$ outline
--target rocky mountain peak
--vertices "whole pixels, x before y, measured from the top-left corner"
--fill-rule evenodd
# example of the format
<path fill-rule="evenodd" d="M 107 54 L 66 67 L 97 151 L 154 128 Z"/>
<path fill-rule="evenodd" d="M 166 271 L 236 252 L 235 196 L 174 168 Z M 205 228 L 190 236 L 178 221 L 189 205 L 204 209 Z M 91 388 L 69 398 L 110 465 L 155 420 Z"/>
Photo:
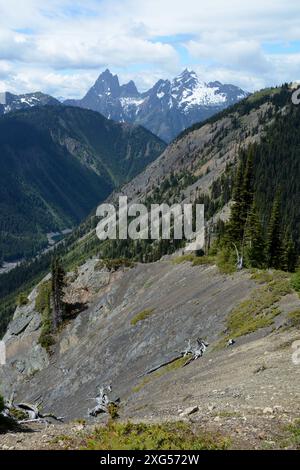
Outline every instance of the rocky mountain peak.
<path fill-rule="evenodd" d="M 99 95 L 115 96 L 115 97 L 119 96 L 120 92 L 120 87 L 119 80 L 117 75 L 113 75 L 109 70 L 110 69 L 106 69 L 98 78 L 95 84 L 92 88 L 94 92 L 95 92 Z"/>
<path fill-rule="evenodd" d="M 142 125 L 164 140 L 169 142 L 185 129 L 196 123 L 206 119 L 230 105 L 247 96 L 246 92 L 233 85 L 223 85 L 219 82 L 206 83 L 200 80 L 196 72 L 187 68 L 172 80 L 159 80 L 146 92 L 140 94 L 133 80 L 121 86 L 117 75 L 113 75 L 108 69 L 101 74 L 95 84 L 82 100 L 68 101 L 67 104 L 88 108 L 99 112 L 105 116 L 116 121 Z"/>
<path fill-rule="evenodd" d="M 132 80 L 125 84 L 120 87 L 121 92 L 121 96 L 127 97 L 126 96 L 131 97 L 129 96 L 136 97 L 140 95 L 134 82 Z"/>

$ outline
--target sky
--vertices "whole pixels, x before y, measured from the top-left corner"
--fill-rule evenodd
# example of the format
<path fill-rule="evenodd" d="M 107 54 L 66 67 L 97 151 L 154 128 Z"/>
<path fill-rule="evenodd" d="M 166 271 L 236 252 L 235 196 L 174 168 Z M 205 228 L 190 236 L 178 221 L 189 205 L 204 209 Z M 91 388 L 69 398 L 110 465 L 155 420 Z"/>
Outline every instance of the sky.
<path fill-rule="evenodd" d="M 251 91 L 300 79 L 300 0 L 251 0 L 248 5 L 240 0 L 71 0 L 0 0 L 0 92 L 7 91 L 18 93 L 41 91 L 57 97 L 72 98 L 82 97 L 101 72 L 107 68 L 118 74 L 121 84 L 133 79 L 141 92 L 148 89 L 160 78 L 172 78 L 186 68 L 196 71 L 203 81 L 218 81 L 234 84 Z"/>

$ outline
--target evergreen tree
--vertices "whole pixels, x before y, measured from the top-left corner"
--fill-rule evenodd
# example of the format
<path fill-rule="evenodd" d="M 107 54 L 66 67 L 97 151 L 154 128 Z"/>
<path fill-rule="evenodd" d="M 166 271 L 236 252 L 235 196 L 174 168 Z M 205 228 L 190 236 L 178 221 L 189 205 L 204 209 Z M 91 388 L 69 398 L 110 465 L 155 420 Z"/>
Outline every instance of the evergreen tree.
<path fill-rule="evenodd" d="M 65 272 L 59 258 L 54 258 L 52 262 L 51 270 L 52 276 L 52 288 L 53 310 L 53 327 L 55 331 L 62 322 L 64 313 L 63 290 L 65 284 L 64 282 L 65 276 Z"/>
<path fill-rule="evenodd" d="M 281 225 L 280 202 L 280 193 L 278 192 L 275 197 L 272 210 L 267 232 L 267 260 L 268 266 L 277 269 L 284 269 L 284 256 L 283 249 L 282 230 Z"/>
<path fill-rule="evenodd" d="M 247 152 L 247 153 L 241 156 L 241 161 L 238 168 L 235 180 L 233 196 L 234 203 L 231 210 L 231 214 L 228 226 L 228 237 L 230 242 L 243 249 L 245 233 L 245 229 L 249 212 L 250 212 L 253 200 L 253 169 L 254 151 L 252 145 Z"/>
<path fill-rule="evenodd" d="M 245 254 L 246 264 L 250 267 L 258 268 L 262 268 L 265 264 L 265 242 L 262 227 L 257 208 L 255 202 L 253 202 L 252 207 L 249 213 L 245 229 Z"/>
<path fill-rule="evenodd" d="M 245 224 L 249 213 L 252 207 L 254 191 L 253 190 L 253 176 L 254 154 L 254 147 L 250 146 L 246 156 L 246 160 L 245 169 L 243 173 L 243 178 L 241 192 L 242 208 L 241 213 L 242 223 Z"/>
<path fill-rule="evenodd" d="M 295 244 L 289 231 L 285 233 L 285 237 L 283 243 L 283 269 L 290 272 L 294 272 L 296 268 L 297 260 L 297 256 Z"/>
<path fill-rule="evenodd" d="M 243 206 L 242 191 L 243 177 L 243 173 L 242 162 L 240 162 L 237 171 L 234 184 L 233 197 L 233 205 L 231 209 L 231 214 L 228 226 L 227 234 L 230 242 L 234 242 L 235 243 L 242 240 L 243 236 L 243 223 L 242 218 Z"/>

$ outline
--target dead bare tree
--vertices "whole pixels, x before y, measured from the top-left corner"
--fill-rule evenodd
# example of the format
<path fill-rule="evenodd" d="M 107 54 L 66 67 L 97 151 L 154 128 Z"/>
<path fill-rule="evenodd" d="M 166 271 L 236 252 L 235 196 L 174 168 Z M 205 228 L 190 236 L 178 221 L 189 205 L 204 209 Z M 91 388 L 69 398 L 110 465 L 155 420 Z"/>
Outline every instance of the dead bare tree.
<path fill-rule="evenodd" d="M 208 346 L 208 343 L 207 343 L 203 340 L 201 338 L 197 338 L 196 343 L 193 345 L 190 339 L 188 342 L 186 349 L 183 352 L 183 357 L 190 357 L 184 365 L 185 366 L 189 364 L 191 362 L 198 359 L 199 358 L 204 354 Z"/>
<path fill-rule="evenodd" d="M 37 422 L 48 423 L 47 418 L 51 418 L 57 421 L 63 421 L 64 417 L 56 417 L 53 413 L 49 413 L 43 414 L 39 409 L 39 404 L 22 403 L 14 404 L 14 397 L 15 393 L 13 392 L 9 400 L 5 403 L 5 407 L 2 413 L 3 415 L 12 419 L 15 419 L 15 415 L 16 411 L 21 413 L 27 418 L 17 420 L 18 424 L 23 424 Z"/>
<path fill-rule="evenodd" d="M 96 402 L 96 406 L 92 409 L 88 411 L 89 416 L 91 416 L 96 417 L 98 414 L 103 413 L 109 413 L 109 406 L 112 405 L 116 405 L 118 404 L 120 400 L 119 399 L 115 400 L 114 401 L 110 399 L 108 395 L 112 390 L 111 384 L 107 386 L 99 386 L 98 389 L 98 393 L 96 397 L 89 399 L 97 401 Z"/>
<path fill-rule="evenodd" d="M 236 265 L 238 270 L 242 270 L 243 268 L 243 253 L 240 254 L 237 247 L 235 243 L 233 243 L 234 248 L 235 248 L 237 260 Z"/>

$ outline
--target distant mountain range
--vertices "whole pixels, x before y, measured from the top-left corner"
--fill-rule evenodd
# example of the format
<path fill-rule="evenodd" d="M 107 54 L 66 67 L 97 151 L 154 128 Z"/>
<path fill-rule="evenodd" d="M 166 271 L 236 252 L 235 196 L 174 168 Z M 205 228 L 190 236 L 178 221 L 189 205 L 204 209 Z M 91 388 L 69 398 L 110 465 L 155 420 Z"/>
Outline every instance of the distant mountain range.
<path fill-rule="evenodd" d="M 135 176 L 160 155 L 167 145 L 143 127 L 118 123 L 108 120 L 97 112 L 65 106 L 49 106 L 40 108 L 36 106 L 32 109 L 19 111 L 0 116 L 0 259 L 10 260 L 32 255 L 47 245 L 46 233 L 75 225 L 88 215 L 93 208 L 111 193 L 113 189 Z"/>
<path fill-rule="evenodd" d="M 112 74 L 108 69 L 99 76 L 94 85 L 81 100 L 65 100 L 62 104 L 93 110 L 102 113 L 106 118 L 121 122 L 142 125 L 165 141 L 170 142 L 180 133 L 194 124 L 205 120 L 213 115 L 248 96 L 249 94 L 237 86 L 215 82 L 206 83 L 200 80 L 196 73 L 187 69 L 172 80 L 160 80 L 148 91 L 140 93 L 133 81 L 121 86 L 118 77 Z M 55 106 L 62 105 L 61 101 L 41 92 L 18 95 L 8 93 L 0 93 L 0 115 L 19 110 L 39 106 L 50 105 Z"/>
<path fill-rule="evenodd" d="M 7 92 L 3 93 L 0 93 L 0 115 L 7 114 L 8 112 L 12 112 L 20 110 L 29 109 L 36 106 L 41 106 L 50 105 L 54 106 L 57 105 L 61 105 L 60 101 L 56 99 L 49 95 L 40 92 L 25 94 L 17 95 Z"/>
<path fill-rule="evenodd" d="M 160 80 L 148 91 L 140 94 L 133 80 L 126 84 L 120 85 L 118 77 L 107 70 L 101 74 L 94 85 L 81 100 L 66 100 L 64 104 L 91 109 L 99 112 L 108 118 L 116 121 L 142 125 L 167 142 L 171 141 L 181 132 L 192 125 L 208 118 L 227 107 L 250 95 L 235 85 L 224 85 L 219 82 L 212 82 L 206 83 L 200 80 L 196 73 L 187 69 L 172 80 Z"/>

